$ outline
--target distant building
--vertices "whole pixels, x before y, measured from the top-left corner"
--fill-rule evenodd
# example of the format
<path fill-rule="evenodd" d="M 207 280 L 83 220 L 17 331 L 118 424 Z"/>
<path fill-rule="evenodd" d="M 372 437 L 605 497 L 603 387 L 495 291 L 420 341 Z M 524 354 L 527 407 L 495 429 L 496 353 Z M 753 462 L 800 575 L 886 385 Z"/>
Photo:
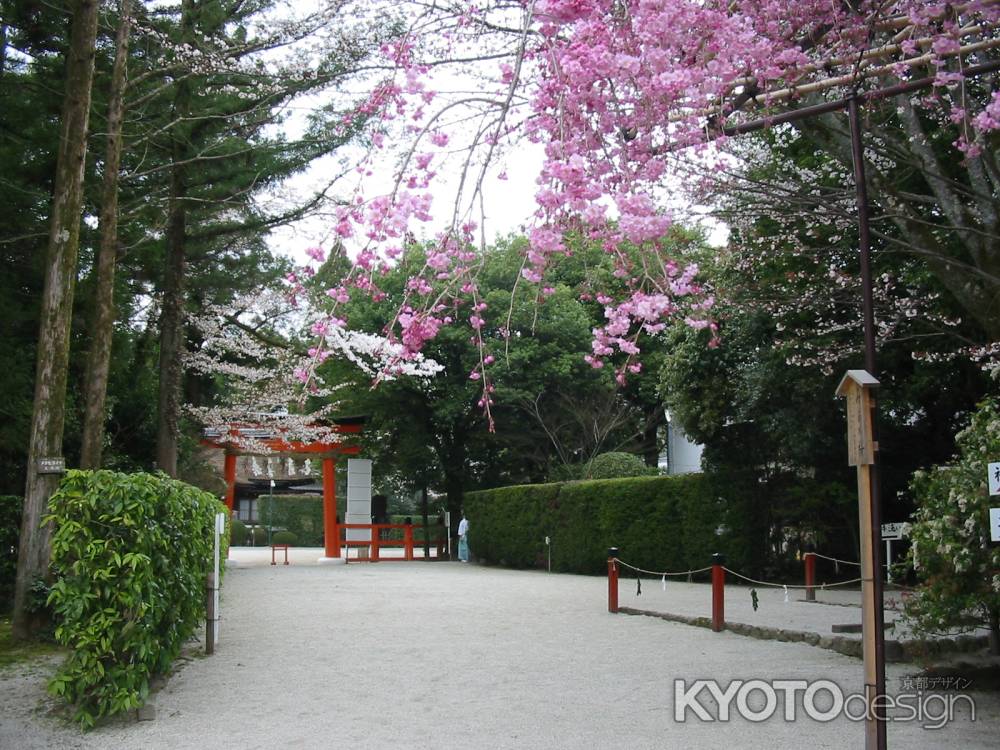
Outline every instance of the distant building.
<path fill-rule="evenodd" d="M 699 473 L 703 470 L 701 463 L 704 446 L 692 442 L 676 424 L 671 421 L 668 414 L 666 430 L 665 450 L 659 458 L 659 468 L 670 475 L 675 475 L 693 473 Z"/>

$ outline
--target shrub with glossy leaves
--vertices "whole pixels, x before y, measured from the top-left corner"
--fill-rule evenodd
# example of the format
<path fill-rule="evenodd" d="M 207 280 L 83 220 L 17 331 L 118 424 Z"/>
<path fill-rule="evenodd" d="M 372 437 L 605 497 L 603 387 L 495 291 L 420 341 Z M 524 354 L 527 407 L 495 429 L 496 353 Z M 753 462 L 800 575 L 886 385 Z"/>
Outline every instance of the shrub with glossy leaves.
<path fill-rule="evenodd" d="M 974 625 L 987 625 L 991 632 L 991 650 L 1000 654 L 1000 547 L 990 542 L 989 509 L 998 503 L 988 495 L 988 465 L 1000 459 L 1000 400 L 990 399 L 980 404 L 968 427 L 957 434 L 956 443 L 959 452 L 950 465 L 916 473 L 910 486 L 918 505 L 910 532 L 911 545 L 907 559 L 921 580 L 918 594 L 907 601 L 907 612 L 917 632 L 928 633 L 970 629 Z"/>
<path fill-rule="evenodd" d="M 150 676 L 167 671 L 182 647 L 205 617 L 205 582 L 213 566 L 215 515 L 227 509 L 214 495 L 162 475 L 75 471 L 69 471 L 50 501 L 47 520 L 53 524 L 52 565 L 56 578 L 48 598 L 57 619 L 56 639 L 72 651 L 49 685 L 49 691 L 76 706 L 75 718 L 83 727 L 91 727 L 99 718 L 141 706 L 148 693 Z M 228 534 L 220 538 L 222 559 L 226 554 Z"/>

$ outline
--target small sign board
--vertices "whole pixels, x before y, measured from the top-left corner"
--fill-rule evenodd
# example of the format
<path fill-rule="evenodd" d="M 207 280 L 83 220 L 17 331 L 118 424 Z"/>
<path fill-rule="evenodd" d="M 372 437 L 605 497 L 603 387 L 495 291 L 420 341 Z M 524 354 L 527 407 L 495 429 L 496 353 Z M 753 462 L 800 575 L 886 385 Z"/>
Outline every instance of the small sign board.
<path fill-rule="evenodd" d="M 988 476 L 989 496 L 1000 495 L 1000 462 L 988 463 Z"/>
<path fill-rule="evenodd" d="M 40 474 L 63 474 L 66 470 L 64 457 L 44 457 L 37 460 L 37 472 Z"/>
<path fill-rule="evenodd" d="M 1000 543 L 1000 507 L 989 508 L 990 535 L 991 541 Z"/>
<path fill-rule="evenodd" d="M 908 530 L 909 523 L 887 523 L 881 525 L 881 538 L 884 540 L 901 540 Z"/>

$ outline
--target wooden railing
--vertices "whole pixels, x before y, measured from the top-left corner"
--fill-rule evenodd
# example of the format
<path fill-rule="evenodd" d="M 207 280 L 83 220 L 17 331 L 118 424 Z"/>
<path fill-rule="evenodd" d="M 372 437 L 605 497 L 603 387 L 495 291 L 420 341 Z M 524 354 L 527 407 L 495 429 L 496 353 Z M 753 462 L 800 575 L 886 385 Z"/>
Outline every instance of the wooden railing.
<path fill-rule="evenodd" d="M 443 528 L 439 526 L 427 526 L 408 524 L 341 524 L 337 527 L 342 530 L 353 529 L 370 530 L 371 540 L 348 540 L 343 532 L 340 539 L 341 546 L 370 548 L 369 561 L 414 560 L 414 548 L 424 546 L 424 540 L 415 541 L 414 529 L 423 529 L 425 538 L 429 538 L 431 530 L 437 530 L 436 538 L 427 540 L 430 549 L 437 552 L 428 559 L 440 559 L 447 543 Z M 402 558 L 380 556 L 380 549 L 385 548 L 398 548 L 403 547 L 404 554 Z M 394 538 L 393 530 L 402 530 L 402 538 Z"/>

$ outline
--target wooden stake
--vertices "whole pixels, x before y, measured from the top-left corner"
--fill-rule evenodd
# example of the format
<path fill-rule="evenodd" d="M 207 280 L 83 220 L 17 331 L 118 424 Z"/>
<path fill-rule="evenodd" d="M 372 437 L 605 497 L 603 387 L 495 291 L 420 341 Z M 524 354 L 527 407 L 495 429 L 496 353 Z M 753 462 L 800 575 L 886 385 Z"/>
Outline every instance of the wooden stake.
<path fill-rule="evenodd" d="M 877 446 L 873 437 L 873 389 L 879 385 L 878 381 L 865 370 L 849 370 L 837 388 L 837 395 L 846 399 L 848 416 L 848 464 L 857 467 L 861 560 L 862 596 L 862 631 L 865 697 L 867 706 L 865 726 L 865 750 L 874 750 L 884 745 L 884 720 L 880 718 L 884 699 L 880 694 L 878 655 L 881 635 L 878 631 L 876 606 L 882 603 L 877 601 L 875 579 L 879 572 L 872 564 L 875 552 L 873 530 L 872 472 Z"/>

